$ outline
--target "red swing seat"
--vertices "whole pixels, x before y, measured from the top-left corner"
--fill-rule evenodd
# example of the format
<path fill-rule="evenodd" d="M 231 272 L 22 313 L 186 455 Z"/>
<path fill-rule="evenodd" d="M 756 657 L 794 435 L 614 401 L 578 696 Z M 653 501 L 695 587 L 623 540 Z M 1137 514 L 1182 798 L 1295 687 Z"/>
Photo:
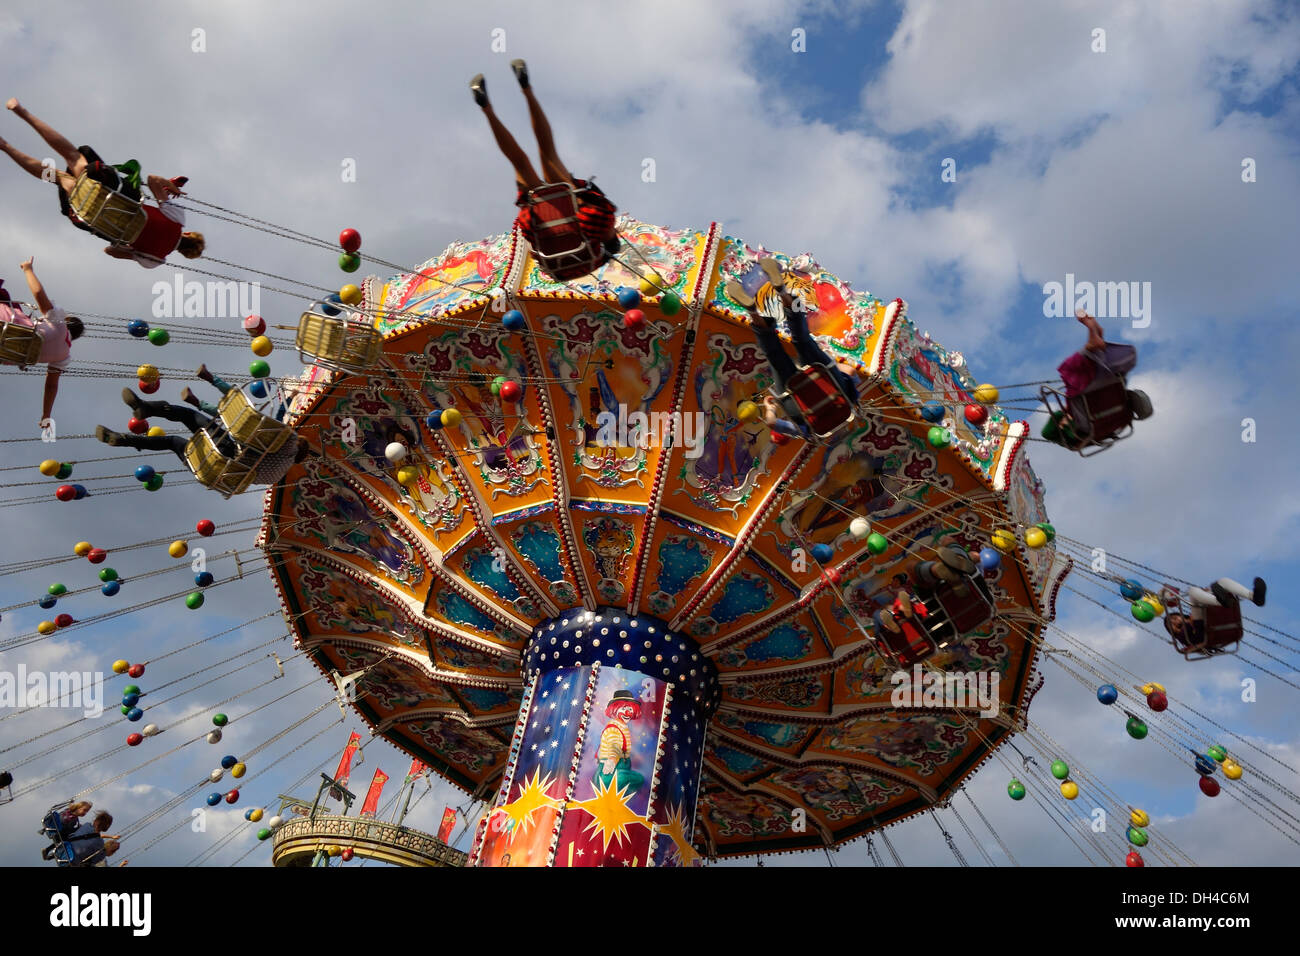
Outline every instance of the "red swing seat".
<path fill-rule="evenodd" d="M 1076 419 L 1090 422 L 1089 439 L 1095 444 L 1114 441 L 1127 436 L 1132 431 L 1133 413 L 1130 406 L 1124 377 L 1099 374 L 1097 378 L 1080 394 L 1069 399 L 1069 409 Z"/>
<path fill-rule="evenodd" d="M 879 636 L 889 657 L 900 667 L 907 668 L 921 662 L 934 654 L 936 649 L 932 642 L 921 634 L 910 621 L 900 620 L 899 623 L 903 630 L 903 634 L 895 634 L 881 628 Z"/>
<path fill-rule="evenodd" d="M 938 648 L 926 629 L 929 618 L 914 618 L 895 614 L 894 619 L 901 629 L 901 633 L 895 633 L 881 626 L 875 628 L 877 644 L 897 666 L 905 668 L 910 667 L 932 656 Z M 922 605 L 929 612 L 929 604 Z M 914 606 L 922 602 L 914 600 Z"/>
<path fill-rule="evenodd" d="M 987 584 L 981 572 L 976 570 L 959 582 L 940 581 L 927 598 L 927 607 L 931 608 L 931 614 L 926 622 L 931 637 L 940 649 L 959 641 L 965 636 L 983 627 L 993 619 L 996 613 L 996 608 Z"/>
<path fill-rule="evenodd" d="M 1188 660 L 1200 660 L 1224 654 L 1235 654 L 1243 633 L 1241 610 L 1239 603 L 1229 607 L 1215 605 L 1204 607 L 1204 617 L 1202 621 L 1194 621 L 1187 617 L 1190 640 L 1174 641 L 1175 648 Z"/>
<path fill-rule="evenodd" d="M 786 383 L 786 391 L 776 396 L 782 406 L 803 420 L 816 438 L 823 439 L 828 438 L 855 419 L 854 406 L 845 395 L 829 369 L 818 365 L 801 365 Z"/>
<path fill-rule="evenodd" d="M 534 259 L 543 270 L 558 281 L 566 281 L 588 275 L 610 259 L 603 244 L 587 237 L 581 227 L 579 212 L 581 200 L 574 185 L 566 182 L 539 185 L 526 193 L 528 229 L 524 232 L 531 246 Z"/>

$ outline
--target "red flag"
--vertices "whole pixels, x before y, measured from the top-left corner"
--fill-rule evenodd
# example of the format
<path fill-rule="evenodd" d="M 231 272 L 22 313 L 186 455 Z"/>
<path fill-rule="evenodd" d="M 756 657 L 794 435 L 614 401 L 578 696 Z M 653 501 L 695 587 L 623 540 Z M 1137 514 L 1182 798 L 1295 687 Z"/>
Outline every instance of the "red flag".
<path fill-rule="evenodd" d="M 361 740 L 360 734 L 352 731 L 347 745 L 345 747 L 334 778 L 339 785 L 346 786 L 349 780 L 353 757 L 357 751 Z"/>
<path fill-rule="evenodd" d="M 456 812 L 453 808 L 445 807 L 438 833 L 438 841 L 447 844 L 456 820 Z"/>
<path fill-rule="evenodd" d="M 409 770 L 406 776 L 406 782 L 411 782 L 428 770 L 428 766 L 418 759 L 413 759 Z"/>
<path fill-rule="evenodd" d="M 381 792 L 389 777 L 380 770 L 376 769 L 359 815 L 363 817 L 375 817 Z"/>

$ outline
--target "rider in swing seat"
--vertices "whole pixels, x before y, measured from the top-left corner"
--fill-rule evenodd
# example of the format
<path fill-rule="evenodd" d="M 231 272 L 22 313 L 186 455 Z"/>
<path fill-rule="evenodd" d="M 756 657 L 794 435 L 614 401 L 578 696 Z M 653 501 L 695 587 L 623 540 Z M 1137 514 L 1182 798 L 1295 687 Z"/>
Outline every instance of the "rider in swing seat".
<path fill-rule="evenodd" d="M 730 280 L 725 287 L 728 296 L 747 310 L 755 337 L 773 372 L 773 390 L 783 399 L 763 404 L 764 417 L 771 429 L 793 436 L 797 434 L 825 436 L 851 419 L 860 395 L 852 374 L 831 358 L 814 340 L 809 329 L 807 307 L 802 297 L 795 298 L 787 288 L 780 265 L 775 259 L 766 256 L 759 264 L 769 280 L 751 296 L 737 279 Z M 787 354 L 776 329 L 782 316 L 790 333 L 798 363 Z M 792 404 L 800 408 L 799 421 L 792 422 L 780 416 L 777 409 L 783 406 L 789 411 Z"/>
<path fill-rule="evenodd" d="M 541 174 L 495 113 L 487 95 L 485 78 L 479 73 L 469 84 L 475 100 L 483 111 L 499 148 L 514 168 L 517 190 L 516 205 L 521 208 L 516 223 L 543 265 L 557 279 L 565 280 L 591 273 L 618 251 L 620 245 L 615 226 L 616 207 L 593 182 L 575 178 L 558 157 L 550 124 L 534 94 L 525 62 L 518 58 L 510 64 L 528 104 L 532 125 L 540 151 Z"/>
<path fill-rule="evenodd" d="M 106 164 L 91 146 L 74 147 L 71 141 L 23 107 L 16 98 L 9 98 L 7 108 L 28 123 L 66 164 L 66 168 L 53 173 L 52 179 L 58 189 L 61 213 L 75 226 L 109 242 L 104 252 L 114 258 L 129 259 L 146 268 L 156 268 L 173 250 L 190 259 L 201 257 L 204 250 L 204 238 L 200 232 L 183 231 L 185 212 L 168 201 L 181 193 L 186 178 L 166 179 L 152 174 L 144 179 L 157 205 L 142 202 L 142 184 L 139 163 L 133 160 L 115 166 Z M 79 183 L 95 183 L 102 197 L 104 189 L 116 205 L 114 209 L 135 224 L 126 236 L 104 231 L 103 223 L 87 222 L 78 214 L 73 195 Z M 52 177 L 43 163 L 0 138 L 0 149 L 34 177 L 46 181 Z"/>

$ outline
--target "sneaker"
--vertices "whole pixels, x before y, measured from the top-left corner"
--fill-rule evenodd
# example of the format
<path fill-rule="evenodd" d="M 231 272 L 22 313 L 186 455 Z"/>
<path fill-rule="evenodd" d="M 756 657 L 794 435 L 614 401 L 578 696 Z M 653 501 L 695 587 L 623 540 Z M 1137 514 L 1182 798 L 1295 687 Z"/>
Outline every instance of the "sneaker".
<path fill-rule="evenodd" d="M 477 74 L 470 82 L 470 87 L 476 104 L 482 107 L 488 106 L 488 99 L 486 89 L 486 82 L 483 74 Z"/>
<path fill-rule="evenodd" d="M 725 283 L 724 290 L 729 298 L 748 309 L 753 308 L 755 300 L 753 296 L 746 292 L 741 282 L 734 278 Z"/>
<path fill-rule="evenodd" d="M 621 240 L 617 235 L 607 240 L 603 245 L 603 249 L 606 254 L 612 256 L 617 255 L 621 248 Z"/>
<path fill-rule="evenodd" d="M 974 572 L 976 568 L 975 563 L 966 552 L 959 548 L 952 546 L 944 546 L 937 549 L 938 556 L 943 565 L 959 574 L 968 575 Z"/>
<path fill-rule="evenodd" d="M 96 426 L 95 433 L 96 439 L 105 444 L 116 447 L 124 446 L 123 436 L 119 433 L 114 432 L 103 426 Z"/>
<path fill-rule="evenodd" d="M 510 67 L 519 83 L 520 89 L 528 89 L 530 85 L 526 62 L 522 59 L 515 59 L 510 62 Z"/>
<path fill-rule="evenodd" d="M 1220 584 L 1216 582 L 1211 585 L 1211 590 L 1219 604 L 1225 607 L 1230 608 L 1239 604 L 1239 599 Z"/>
<path fill-rule="evenodd" d="M 901 628 L 890 610 L 884 610 L 879 613 L 879 621 L 887 630 L 895 634 L 901 633 Z"/>
<path fill-rule="evenodd" d="M 1252 600 L 1255 605 L 1261 607 L 1265 606 L 1266 590 L 1266 583 L 1262 578 L 1256 577 L 1253 581 L 1253 587 Z"/>
<path fill-rule="evenodd" d="M 129 387 L 122 389 L 121 396 L 123 402 L 131 408 L 133 412 L 138 412 L 143 401 Z"/>
<path fill-rule="evenodd" d="M 910 595 L 903 593 L 898 596 L 897 600 L 900 608 L 904 616 L 910 617 L 914 615 L 913 604 Z"/>
<path fill-rule="evenodd" d="M 780 290 L 784 289 L 784 285 L 783 272 L 779 262 L 775 258 L 769 257 L 765 257 L 759 260 L 759 265 L 767 276 L 771 284 L 775 289 Z"/>
<path fill-rule="evenodd" d="M 929 572 L 938 580 L 950 583 L 957 582 L 961 576 L 951 567 L 946 563 L 942 561 L 937 561 L 933 562 L 929 562 Z"/>

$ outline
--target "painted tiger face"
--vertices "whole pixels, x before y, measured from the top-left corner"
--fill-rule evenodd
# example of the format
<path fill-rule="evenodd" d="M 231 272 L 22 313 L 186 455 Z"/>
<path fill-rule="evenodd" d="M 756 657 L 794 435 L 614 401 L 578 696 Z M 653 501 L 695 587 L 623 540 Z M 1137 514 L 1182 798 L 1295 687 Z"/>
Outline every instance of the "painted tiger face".
<path fill-rule="evenodd" d="M 818 299 L 815 282 L 809 277 L 800 273 L 784 272 L 783 278 L 786 289 L 795 298 L 794 306 L 797 310 L 801 301 L 805 312 L 815 311 L 818 307 Z"/>

